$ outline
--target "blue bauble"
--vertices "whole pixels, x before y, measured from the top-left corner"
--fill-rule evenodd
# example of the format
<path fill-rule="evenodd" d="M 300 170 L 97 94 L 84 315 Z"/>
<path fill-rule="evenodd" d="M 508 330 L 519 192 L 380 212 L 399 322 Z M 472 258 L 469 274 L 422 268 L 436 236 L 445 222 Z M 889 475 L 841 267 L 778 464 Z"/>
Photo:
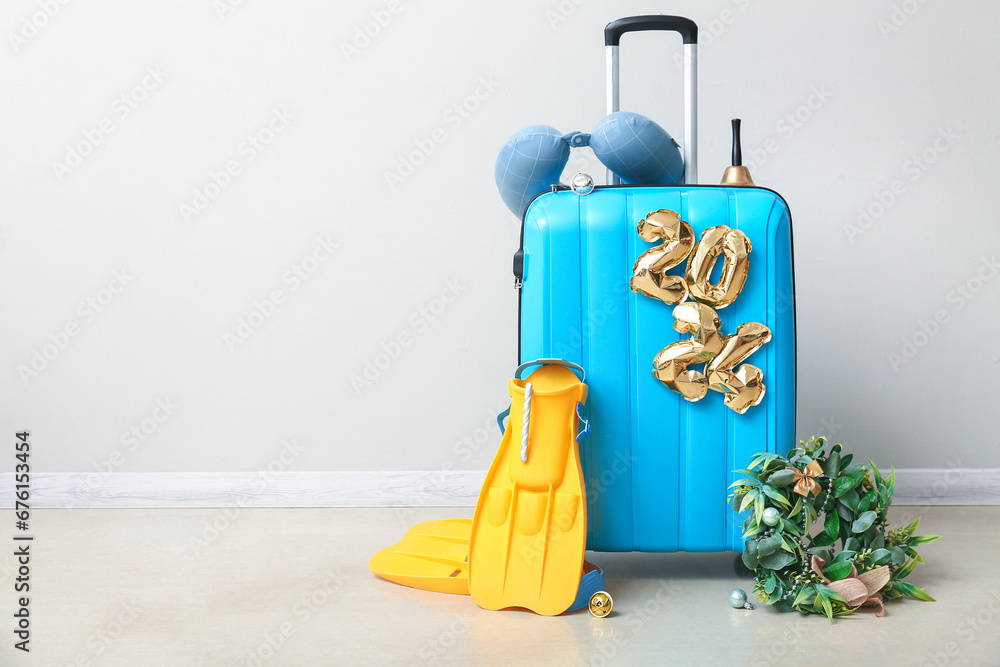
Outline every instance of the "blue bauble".
<path fill-rule="evenodd" d="M 738 609 L 744 608 L 744 606 L 747 602 L 748 599 L 745 591 L 741 589 L 734 589 L 730 594 L 730 603 L 733 608 Z"/>
<path fill-rule="evenodd" d="M 780 513 L 776 508 L 771 507 L 764 509 L 762 518 L 764 523 L 769 526 L 776 526 L 780 520 Z"/>

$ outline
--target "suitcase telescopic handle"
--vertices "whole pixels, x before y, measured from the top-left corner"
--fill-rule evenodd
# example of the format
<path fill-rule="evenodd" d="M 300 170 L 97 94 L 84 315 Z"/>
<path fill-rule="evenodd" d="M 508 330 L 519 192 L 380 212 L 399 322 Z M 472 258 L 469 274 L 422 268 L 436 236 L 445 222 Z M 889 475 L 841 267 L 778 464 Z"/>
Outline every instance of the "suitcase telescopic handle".
<path fill-rule="evenodd" d="M 619 45 L 621 37 L 627 32 L 648 31 L 669 31 L 681 33 L 683 41 L 684 99 L 684 182 L 689 185 L 697 182 L 697 25 L 691 20 L 683 17 L 659 15 L 646 15 L 623 18 L 609 23 L 605 29 L 606 60 L 607 66 L 607 114 L 619 112 Z M 608 183 L 619 184 L 620 179 L 608 170 Z"/>

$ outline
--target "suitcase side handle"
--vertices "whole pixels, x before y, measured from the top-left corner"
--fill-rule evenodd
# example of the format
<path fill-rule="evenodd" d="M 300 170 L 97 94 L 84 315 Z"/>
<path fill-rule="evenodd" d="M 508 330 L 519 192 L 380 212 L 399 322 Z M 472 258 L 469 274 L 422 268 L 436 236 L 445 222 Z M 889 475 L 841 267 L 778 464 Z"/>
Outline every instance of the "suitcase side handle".
<path fill-rule="evenodd" d="M 697 25 L 690 19 L 675 16 L 645 15 L 622 18 L 608 24 L 605 29 L 606 60 L 607 72 L 606 84 L 607 98 L 607 115 L 619 111 L 619 45 L 621 36 L 628 32 L 647 31 L 670 31 L 680 33 L 683 39 L 684 87 L 684 183 L 689 184 L 697 183 Z M 608 169 L 607 180 L 608 184 L 618 184 L 621 180 Z"/>

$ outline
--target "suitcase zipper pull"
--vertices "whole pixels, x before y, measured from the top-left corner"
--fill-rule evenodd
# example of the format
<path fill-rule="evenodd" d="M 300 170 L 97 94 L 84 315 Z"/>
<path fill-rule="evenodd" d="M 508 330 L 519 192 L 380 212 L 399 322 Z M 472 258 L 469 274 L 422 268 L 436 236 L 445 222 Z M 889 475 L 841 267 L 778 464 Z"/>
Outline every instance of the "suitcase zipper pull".
<path fill-rule="evenodd" d="M 521 289 L 524 270 L 524 253 L 522 248 L 516 252 L 513 258 L 513 273 L 515 278 L 514 285 L 515 289 L 517 290 Z"/>

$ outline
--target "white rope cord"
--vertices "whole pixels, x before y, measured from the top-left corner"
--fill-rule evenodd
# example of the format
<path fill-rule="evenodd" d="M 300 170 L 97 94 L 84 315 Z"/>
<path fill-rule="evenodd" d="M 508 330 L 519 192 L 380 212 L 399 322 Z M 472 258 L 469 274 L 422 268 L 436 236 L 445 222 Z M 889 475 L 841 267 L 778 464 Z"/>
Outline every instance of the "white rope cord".
<path fill-rule="evenodd" d="M 520 460 L 523 462 L 527 462 L 528 435 L 529 431 L 530 406 L 533 388 L 531 383 L 526 383 L 523 408 L 523 419 Z"/>

